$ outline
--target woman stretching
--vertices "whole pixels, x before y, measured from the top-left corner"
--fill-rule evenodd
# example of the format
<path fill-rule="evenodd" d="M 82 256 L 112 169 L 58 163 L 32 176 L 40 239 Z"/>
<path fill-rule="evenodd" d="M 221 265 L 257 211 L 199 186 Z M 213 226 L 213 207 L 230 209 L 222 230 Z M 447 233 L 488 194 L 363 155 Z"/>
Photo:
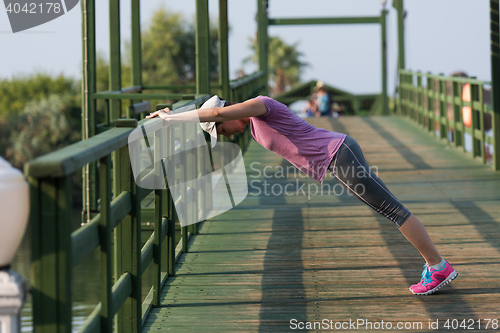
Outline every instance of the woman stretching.
<path fill-rule="evenodd" d="M 252 136 L 259 144 L 289 161 L 301 171 L 321 183 L 328 169 L 345 188 L 370 207 L 396 224 L 400 231 L 415 247 L 426 261 L 421 281 L 409 288 L 412 293 L 418 295 L 427 295 L 433 293 L 456 278 L 458 274 L 450 264 L 441 257 L 421 222 L 391 194 L 383 182 L 370 170 L 356 141 L 347 135 L 316 128 L 303 120 L 284 105 L 268 97 L 260 96 L 241 103 L 230 103 L 213 96 L 200 109 L 176 114 L 167 109 L 151 113 L 147 118 L 160 117 L 166 121 L 174 123 L 189 122 L 199 122 L 203 129 L 211 135 L 213 147 L 219 134 L 229 137 L 235 133 L 240 133 L 244 131 L 246 124 L 250 123 Z M 357 172 L 345 172 L 354 166 Z"/>

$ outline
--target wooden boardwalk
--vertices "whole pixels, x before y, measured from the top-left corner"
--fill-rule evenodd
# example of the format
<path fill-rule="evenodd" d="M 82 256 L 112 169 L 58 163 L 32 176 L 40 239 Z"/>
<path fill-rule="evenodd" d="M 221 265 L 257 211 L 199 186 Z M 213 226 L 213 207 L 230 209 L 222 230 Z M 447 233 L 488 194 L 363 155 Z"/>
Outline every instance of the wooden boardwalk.
<path fill-rule="evenodd" d="M 250 185 L 248 197 L 236 208 L 204 223 L 199 234 L 191 240 L 189 253 L 183 255 L 177 266 L 177 275 L 169 279 L 163 289 L 162 307 L 151 310 L 143 332 L 278 332 L 291 330 L 290 322 L 294 318 L 297 322 L 331 320 L 333 324 L 364 319 L 372 323 L 372 327 L 390 322 L 394 330 L 398 322 L 423 324 L 412 331 L 442 332 L 447 319 L 472 319 L 476 330 L 481 318 L 481 331 L 485 331 L 486 319 L 500 319 L 500 175 L 463 153 L 430 136 L 409 121 L 395 117 L 345 117 L 337 120 L 314 119 L 310 122 L 317 126 L 348 134 L 359 142 L 370 166 L 377 167 L 379 176 L 391 190 L 424 224 L 442 255 L 452 263 L 459 273 L 459 278 L 433 296 L 416 297 L 409 292 L 408 286 L 419 281 L 424 262 L 418 253 L 391 222 L 380 216 L 351 196 L 330 194 L 307 195 L 308 185 L 313 193 L 315 181 L 291 173 L 288 178 L 276 173 L 279 166 L 287 167 L 289 163 L 253 142 L 244 157 Z M 270 195 L 273 184 L 275 194 L 287 184 L 295 184 L 288 187 L 288 195 Z M 325 184 L 340 192 L 335 180 L 327 178 Z M 429 322 L 439 321 L 439 330 L 429 329 Z M 266 165 L 268 178 L 259 174 Z M 371 328 L 368 324 L 359 326 L 357 331 Z M 469 331 L 459 327 L 454 332 Z M 264 180 L 268 183 L 266 196 Z"/>

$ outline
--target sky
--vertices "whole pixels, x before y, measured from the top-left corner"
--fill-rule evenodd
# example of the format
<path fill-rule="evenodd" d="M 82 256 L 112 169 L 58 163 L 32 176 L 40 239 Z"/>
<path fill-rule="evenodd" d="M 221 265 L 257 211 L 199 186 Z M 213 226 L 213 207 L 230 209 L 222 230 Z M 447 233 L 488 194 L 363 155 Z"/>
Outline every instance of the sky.
<path fill-rule="evenodd" d="M 405 22 L 406 54 L 406 68 L 436 74 L 443 73 L 447 75 L 459 70 L 483 80 L 491 80 L 489 33 L 489 0 L 405 0 L 407 15 Z M 303 58 L 309 65 L 302 75 L 302 81 L 319 80 L 352 93 L 377 93 L 381 91 L 381 33 L 379 24 L 361 25 L 269 26 L 269 35 L 280 37 L 290 44 L 297 43 Z M 42 71 L 55 75 L 62 74 L 80 78 L 82 57 L 81 16 L 80 5 L 53 21 L 13 35 L 4 6 L 0 8 L 0 79 Z M 381 0 L 308 0 L 306 5 L 304 0 L 269 0 L 269 18 L 313 17 L 379 16 L 382 9 Z M 258 0 L 228 0 L 229 23 L 231 28 L 229 39 L 230 78 L 235 78 L 237 70 L 242 68 L 242 60 L 251 55 L 248 39 L 255 35 L 257 27 L 255 19 Z M 195 19 L 195 0 L 170 1 L 162 0 L 143 0 L 141 6 L 141 26 L 145 29 L 154 11 L 162 6 L 173 12 L 182 12 L 187 19 Z M 392 0 L 387 0 L 388 18 L 388 78 L 389 94 L 394 91 L 397 61 L 397 33 L 396 12 L 392 6 Z M 97 0 L 97 49 L 107 55 L 109 50 L 108 1 Z M 130 38 L 130 0 L 121 0 L 122 41 Z M 210 18 L 216 21 L 218 14 L 218 0 L 209 0 Z M 248 65 L 243 68 L 248 75 L 257 67 Z"/>

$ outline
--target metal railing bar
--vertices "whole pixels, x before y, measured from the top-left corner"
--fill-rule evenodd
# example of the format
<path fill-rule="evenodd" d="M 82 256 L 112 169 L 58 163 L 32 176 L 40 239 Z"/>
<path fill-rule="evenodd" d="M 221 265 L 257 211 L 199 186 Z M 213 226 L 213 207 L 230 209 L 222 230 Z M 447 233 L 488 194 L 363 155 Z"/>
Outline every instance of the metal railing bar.
<path fill-rule="evenodd" d="M 161 231 L 161 236 L 163 242 L 165 238 L 166 237 L 168 236 L 168 220 L 167 218 L 163 218 L 162 220 Z"/>
<path fill-rule="evenodd" d="M 151 262 L 153 258 L 153 249 L 155 232 L 153 232 L 142 248 L 141 251 L 141 276 L 143 275 L 148 266 Z"/>
<path fill-rule="evenodd" d="M 138 197 L 138 201 L 140 202 L 146 198 L 153 190 L 154 189 L 147 189 L 138 187 L 137 195 Z"/>
<path fill-rule="evenodd" d="M 132 104 L 129 108 L 134 111 L 132 112 L 135 114 L 139 114 L 145 112 L 147 112 L 151 110 L 151 104 L 149 101 L 145 101 L 143 102 L 136 103 Z"/>
<path fill-rule="evenodd" d="M 235 80 L 230 83 L 230 89 L 237 89 L 243 86 L 252 81 L 264 76 L 265 74 L 265 72 L 263 71 L 259 71 L 243 78 Z"/>
<path fill-rule="evenodd" d="M 463 83 L 480 84 L 491 85 L 491 81 L 487 81 L 469 78 L 455 77 L 448 77 L 420 72 L 414 72 L 407 70 L 400 70 L 400 73 L 403 74 L 409 75 L 413 75 L 430 78 L 437 79 L 441 81 L 454 82 Z M 413 86 L 412 85 L 412 83 L 405 83 L 405 85 Z"/>
<path fill-rule="evenodd" d="M 145 298 L 143 303 L 142 304 L 142 325 L 143 327 L 145 323 L 148 315 L 152 307 L 153 296 L 154 292 L 154 287 L 153 285 Z"/>
<path fill-rule="evenodd" d="M 196 89 L 196 84 L 186 84 L 182 85 L 147 85 L 143 86 L 143 90 L 160 90 L 164 89 L 165 90 L 178 89 L 182 90 L 183 89 Z M 215 87 L 213 86 L 211 85 L 211 87 Z"/>
<path fill-rule="evenodd" d="M 99 303 L 94 309 L 87 319 L 81 327 L 78 333 L 101 333 L 100 323 L 100 319 L 101 303 Z"/>
<path fill-rule="evenodd" d="M 88 223 L 84 226 L 78 229 L 71 234 L 72 264 L 73 267 L 77 265 L 80 261 L 93 251 L 93 250 L 99 246 L 99 232 L 98 230 L 100 218 L 100 214 L 95 217 Z"/>
<path fill-rule="evenodd" d="M 128 191 L 124 191 L 111 202 L 111 218 L 112 230 L 132 211 L 131 195 Z"/>
<path fill-rule="evenodd" d="M 76 230 L 71 234 L 72 252 L 72 267 L 76 266 L 80 260 L 81 260 L 100 245 L 99 240 L 99 235 L 98 226 L 101 219 L 101 215 L 99 212 L 91 221 L 91 222 Z M 113 230 L 131 211 L 131 196 L 129 192 L 123 191 L 117 198 L 112 201 L 110 205 L 111 213 L 111 221 Z"/>
<path fill-rule="evenodd" d="M 112 290 L 112 297 L 114 304 L 114 309 L 115 309 L 113 317 L 121 307 L 130 294 L 132 289 L 131 282 L 131 273 L 124 273 L 113 287 Z M 102 306 L 100 302 L 94 309 L 87 319 L 81 327 L 78 333 L 100 333 L 100 312 Z M 124 296 L 127 292 L 127 290 L 130 290 L 125 298 Z"/>
<path fill-rule="evenodd" d="M 97 92 L 96 94 L 104 93 L 105 94 L 115 94 L 130 93 L 134 93 L 139 92 L 143 89 L 145 89 L 140 85 L 136 86 L 132 86 L 123 88 L 121 90 L 111 91 L 107 91 Z"/>
<path fill-rule="evenodd" d="M 116 315 L 120 309 L 132 292 L 132 275 L 128 272 L 123 274 L 113 286 L 112 291 L 112 318 Z"/>
<path fill-rule="evenodd" d="M 114 128 L 83 141 L 81 141 L 56 151 L 40 157 L 28 163 L 25 168 L 25 175 L 36 178 L 57 178 L 70 175 L 81 169 L 87 164 L 98 160 L 103 157 L 124 146 L 128 143 L 128 137 L 133 129 L 129 128 Z"/>
<path fill-rule="evenodd" d="M 152 99 L 161 100 L 179 100 L 188 98 L 193 99 L 195 95 L 194 94 L 176 93 L 171 93 L 167 94 L 161 93 L 126 93 L 105 92 L 101 93 L 97 93 L 93 95 L 95 99 L 105 99 L 116 100 L 131 99 L 154 100 Z"/>
<path fill-rule="evenodd" d="M 304 18 L 268 18 L 268 25 L 310 25 L 333 24 L 380 24 L 380 16 L 375 17 L 344 17 Z"/>

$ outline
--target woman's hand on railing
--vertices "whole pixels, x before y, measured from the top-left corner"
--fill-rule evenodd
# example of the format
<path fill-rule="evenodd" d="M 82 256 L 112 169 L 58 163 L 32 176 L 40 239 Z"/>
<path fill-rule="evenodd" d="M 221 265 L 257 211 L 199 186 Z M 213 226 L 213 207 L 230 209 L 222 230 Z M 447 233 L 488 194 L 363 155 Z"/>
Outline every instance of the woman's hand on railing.
<path fill-rule="evenodd" d="M 151 114 L 145 117 L 149 119 L 153 118 L 158 117 L 159 117 L 165 120 L 168 118 L 168 114 L 173 114 L 175 113 L 168 108 L 164 108 L 166 109 L 163 109 L 150 113 Z"/>

